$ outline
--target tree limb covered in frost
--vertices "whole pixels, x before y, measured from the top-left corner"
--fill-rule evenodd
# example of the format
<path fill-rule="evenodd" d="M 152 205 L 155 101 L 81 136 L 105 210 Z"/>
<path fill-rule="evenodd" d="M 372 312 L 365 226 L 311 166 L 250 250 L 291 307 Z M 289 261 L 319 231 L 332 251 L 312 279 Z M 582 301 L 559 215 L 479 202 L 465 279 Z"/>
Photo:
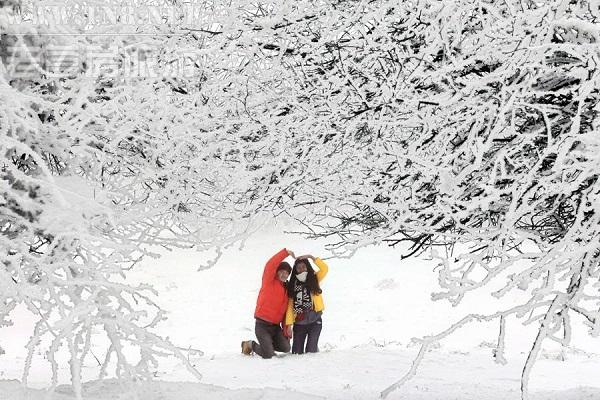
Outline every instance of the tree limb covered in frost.
<path fill-rule="evenodd" d="M 231 58 L 217 59 L 209 81 L 197 75 L 195 80 L 158 76 L 128 78 L 102 70 L 93 73 L 53 74 L 35 54 L 52 50 L 57 44 L 86 51 L 92 48 L 103 49 L 114 44 L 115 36 L 93 35 L 103 27 L 84 35 L 74 28 L 59 36 L 45 35 L 47 28 L 26 23 L 16 26 L 3 25 L 2 70 L 0 77 L 0 153 L 3 159 L 0 168 L 0 248 L 2 263 L 0 270 L 0 326 L 11 325 L 10 314 L 21 303 L 39 318 L 29 341 L 23 380 L 25 384 L 36 349 L 44 349 L 52 370 L 51 391 L 58 382 L 56 354 L 63 346 L 69 350 L 72 380 L 77 398 L 81 398 L 81 367 L 91 351 L 91 343 L 107 343 L 101 375 L 114 368 L 117 376 L 134 380 L 151 378 L 158 356 L 176 355 L 199 377 L 179 348 L 152 333 L 154 326 L 166 317 L 154 300 L 155 292 L 147 285 L 133 286 L 127 283 L 127 271 L 146 257 L 157 257 L 155 247 L 208 249 L 225 246 L 247 237 L 260 223 L 253 200 L 247 197 L 247 181 L 253 177 L 250 159 L 262 149 L 253 147 L 250 137 L 262 128 L 257 124 L 242 131 L 237 116 L 243 111 L 225 90 L 228 86 L 239 95 Z M 110 57 L 119 62 L 125 62 L 128 51 L 160 50 L 157 61 L 164 69 L 172 60 L 171 49 L 181 47 L 201 53 L 192 35 L 166 36 L 174 27 L 153 27 L 155 36 L 147 36 L 149 41 L 140 44 L 134 36 L 117 37 L 118 52 Z M 10 71 L 20 56 L 33 61 L 34 73 L 17 77 Z M 21 4 L 23 10 L 37 3 Z M 131 347 L 140 351 L 137 355 L 130 352 Z M 206 98 L 204 92 L 218 96 Z M 252 121 L 243 115 L 242 122 Z M 15 12 L 7 7 L 1 11 Z"/>
<path fill-rule="evenodd" d="M 600 328 L 598 281 L 600 274 L 600 205 L 598 117 L 600 76 L 597 68 L 598 10 L 585 1 L 509 2 L 425 1 L 409 2 L 362 2 L 336 3 L 332 13 L 305 23 L 302 33 L 285 31 L 294 51 L 280 54 L 295 75 L 294 94 L 284 116 L 294 121 L 299 158 L 294 167 L 299 177 L 290 189 L 288 180 L 273 185 L 271 191 L 284 194 L 284 200 L 274 205 L 304 223 L 310 237 L 328 237 L 335 255 L 348 255 L 366 244 L 412 242 L 411 255 L 440 246 L 452 246 L 455 252 L 449 257 L 432 252 L 440 260 L 439 281 L 443 291 L 433 296 L 458 304 L 468 292 L 504 279 L 504 287 L 493 294 L 498 298 L 519 290 L 529 294 L 529 300 L 511 314 L 521 317 L 531 315 L 524 323 L 540 323 L 539 333 L 531 352 L 533 360 L 542 340 L 569 341 L 570 314 L 580 314 L 595 336 Z M 524 397 L 531 364 L 528 360 L 522 375 Z M 503 311 L 495 316 L 500 319 L 510 316 Z"/>
<path fill-rule="evenodd" d="M 91 75 L 54 76 L 38 64 L 38 77 L 13 79 L 3 72 L 0 83 L 3 107 L 0 112 L 2 167 L 1 249 L 4 258 L 0 325 L 19 303 L 41 317 L 30 342 L 30 356 L 44 335 L 52 337 L 51 353 L 64 343 L 71 349 L 74 375 L 89 350 L 91 328 L 102 327 L 111 342 L 104 368 L 114 354 L 122 376 L 147 376 L 153 350 L 177 353 L 177 348 L 143 334 L 163 317 L 144 287 L 129 287 L 124 281 L 127 269 L 151 254 L 151 246 L 221 248 L 248 237 L 265 215 L 287 214 L 302 223 L 310 237 L 326 237 L 335 256 L 348 256 L 366 244 L 412 244 L 406 256 L 431 250 L 438 260 L 441 291 L 433 296 L 457 304 L 470 292 L 503 279 L 504 287 L 493 294 L 499 298 L 522 290 L 529 298 L 518 306 L 483 317 L 500 321 L 497 361 L 503 361 L 504 319 L 513 315 L 541 325 L 530 358 L 545 338 L 568 343 L 571 313 L 583 317 L 592 334 L 600 332 L 600 298 L 598 290 L 600 248 L 598 102 L 597 5 L 583 1 L 381 1 L 303 1 L 268 3 L 236 1 L 206 9 L 211 23 L 192 25 L 180 20 L 148 28 L 143 40 L 128 34 L 116 37 L 89 35 L 51 37 L 26 24 L 3 42 L 25 50 L 48 49 L 57 43 L 102 49 L 116 43 L 118 66 L 130 61 L 129 52 L 158 51 L 157 64 L 165 68 L 179 55 L 172 49 L 184 49 L 193 76 L 120 76 L 101 70 Z M 140 347 L 142 366 L 136 370 L 120 349 L 127 340 Z M 2 63 L 7 67 L 15 57 L 3 46 Z M 528 360 L 523 373 L 524 394 L 531 364 Z M 439 254 L 436 249 L 442 246 L 454 252 Z M 100 27 L 90 27 L 90 34 L 102 32 Z"/>

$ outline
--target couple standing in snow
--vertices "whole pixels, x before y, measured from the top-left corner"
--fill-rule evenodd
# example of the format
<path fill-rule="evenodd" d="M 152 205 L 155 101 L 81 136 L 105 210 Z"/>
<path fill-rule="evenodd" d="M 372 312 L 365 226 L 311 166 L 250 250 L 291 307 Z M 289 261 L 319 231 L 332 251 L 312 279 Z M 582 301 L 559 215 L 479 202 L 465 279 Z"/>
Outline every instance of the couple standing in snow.
<path fill-rule="evenodd" d="M 290 352 L 290 338 L 294 337 L 291 349 L 293 354 L 302 354 L 306 352 L 318 352 L 318 342 L 322 327 L 321 315 L 324 308 L 320 283 L 327 273 L 329 267 L 321 259 L 308 255 L 296 257 L 292 251 L 283 249 L 269 259 L 265 266 L 254 315 L 255 319 L 255 333 L 258 341 L 242 341 L 242 353 L 249 355 L 255 353 L 264 358 L 272 358 L 275 351 L 284 352 Z M 289 256 L 295 259 L 293 267 L 287 262 L 283 260 Z M 316 273 L 312 266 L 311 261 L 319 268 Z"/>

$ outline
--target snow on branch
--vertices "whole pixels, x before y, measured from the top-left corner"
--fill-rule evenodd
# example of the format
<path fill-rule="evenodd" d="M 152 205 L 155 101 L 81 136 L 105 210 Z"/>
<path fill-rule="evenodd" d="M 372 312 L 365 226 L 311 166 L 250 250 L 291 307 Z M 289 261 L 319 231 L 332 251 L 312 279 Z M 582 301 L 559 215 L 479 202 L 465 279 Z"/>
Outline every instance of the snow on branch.
<path fill-rule="evenodd" d="M 117 37 L 102 35 L 104 27 L 61 27 L 72 35 L 48 36 L 48 26 L 2 26 L 7 32 L 0 76 L 1 119 L 0 248 L 2 252 L 0 326 L 8 325 L 10 312 L 21 303 L 40 318 L 29 344 L 30 357 L 46 336 L 51 339 L 50 355 L 64 344 L 70 349 L 74 385 L 96 325 L 110 340 L 104 370 L 115 356 L 117 373 L 129 377 L 147 376 L 155 356 L 178 350 L 148 333 L 163 316 L 147 288 L 127 285 L 127 271 L 147 257 L 156 257 L 153 247 L 216 249 L 243 242 L 269 217 L 284 215 L 297 219 L 310 238 L 326 237 L 335 256 L 348 256 L 370 243 L 410 244 L 406 257 L 434 249 L 441 291 L 433 296 L 457 304 L 470 292 L 502 281 L 494 297 L 524 292 L 529 300 L 509 314 L 540 327 L 523 375 L 523 388 L 542 340 L 569 341 L 571 311 L 583 316 L 593 335 L 600 332 L 598 281 L 600 277 L 599 88 L 596 9 L 583 2 L 473 2 L 465 0 L 400 2 L 388 0 L 327 3 L 304 0 L 270 4 L 235 1 L 206 10 L 208 19 L 195 25 L 181 19 L 141 28 L 144 40 L 127 33 Z M 89 60 L 62 75 L 49 69 L 51 59 L 35 58 L 36 53 L 52 54 L 57 45 L 102 56 L 110 65 L 97 66 Z M 505 311 L 493 314 L 500 324 L 496 361 L 502 362 Z M 140 348 L 139 365 L 126 358 L 121 348 L 128 342 Z M 29 74 L 15 76 L 14 64 L 25 58 L 33 60 Z M 179 73 L 163 73 L 180 64 Z"/>

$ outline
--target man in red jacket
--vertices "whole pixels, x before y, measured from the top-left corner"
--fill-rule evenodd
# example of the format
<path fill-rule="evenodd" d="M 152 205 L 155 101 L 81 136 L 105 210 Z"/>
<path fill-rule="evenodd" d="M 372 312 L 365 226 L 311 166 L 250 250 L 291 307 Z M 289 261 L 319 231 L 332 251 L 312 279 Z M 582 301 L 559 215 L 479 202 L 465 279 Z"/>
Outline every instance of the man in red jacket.
<path fill-rule="evenodd" d="M 249 355 L 253 352 L 266 359 L 273 357 L 275 351 L 284 352 L 290 352 L 289 329 L 284 333 L 281 325 L 284 321 L 285 314 L 287 309 L 288 299 L 286 292 L 286 281 L 291 271 L 291 265 L 283 260 L 288 256 L 295 257 L 293 252 L 284 248 L 268 260 L 265 266 L 262 278 L 262 283 L 257 300 L 254 316 L 256 321 L 255 326 L 255 333 L 259 343 L 252 341 L 242 341 L 242 353 Z"/>

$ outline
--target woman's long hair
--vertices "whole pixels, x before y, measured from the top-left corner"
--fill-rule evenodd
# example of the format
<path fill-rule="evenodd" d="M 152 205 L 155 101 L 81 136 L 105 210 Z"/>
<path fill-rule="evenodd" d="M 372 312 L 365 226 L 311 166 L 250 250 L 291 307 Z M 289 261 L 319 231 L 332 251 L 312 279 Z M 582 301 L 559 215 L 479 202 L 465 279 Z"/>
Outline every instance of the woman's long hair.
<path fill-rule="evenodd" d="M 307 267 L 307 277 L 304 283 L 308 289 L 311 294 L 321 294 L 322 290 L 319 285 L 316 275 L 308 259 L 296 259 L 293 266 L 291 275 L 289 280 L 287 284 L 287 293 L 289 298 L 294 298 L 294 288 L 297 280 L 296 276 L 297 272 L 297 268 L 300 263 L 304 263 Z"/>

